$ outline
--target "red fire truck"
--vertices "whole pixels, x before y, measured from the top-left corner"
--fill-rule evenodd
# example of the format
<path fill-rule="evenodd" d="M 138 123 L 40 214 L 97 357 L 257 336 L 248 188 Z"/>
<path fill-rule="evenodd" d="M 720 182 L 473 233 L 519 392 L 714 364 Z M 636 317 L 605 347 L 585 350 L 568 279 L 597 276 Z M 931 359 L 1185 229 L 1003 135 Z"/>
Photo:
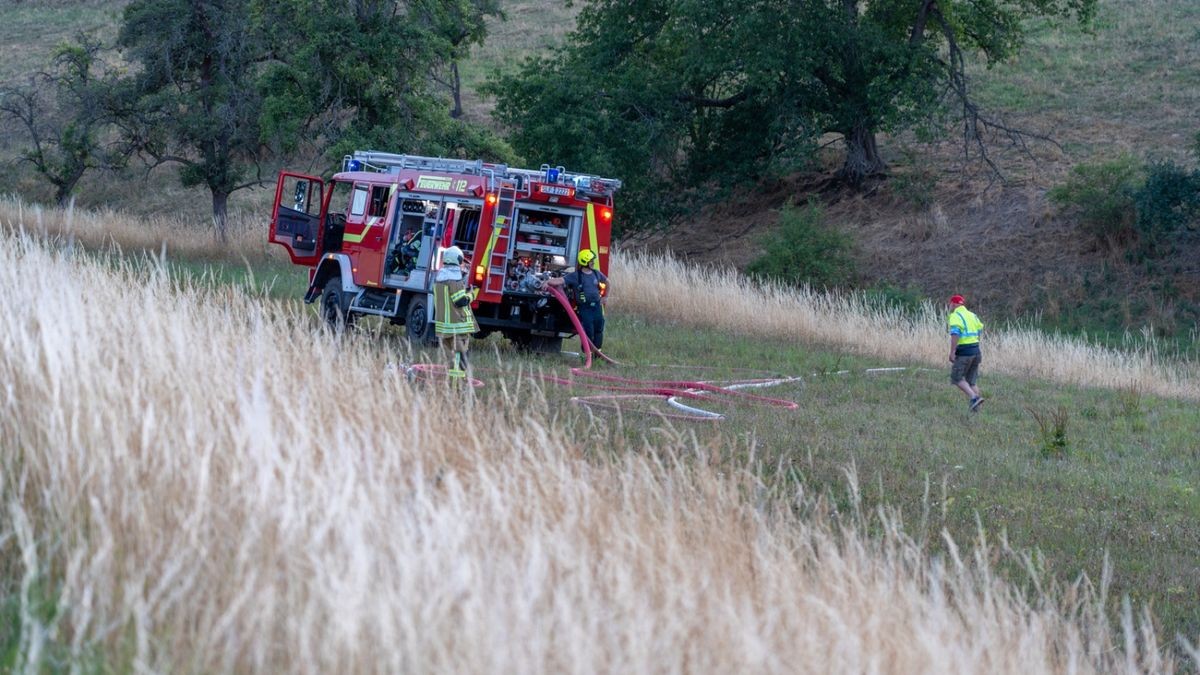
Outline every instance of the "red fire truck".
<path fill-rule="evenodd" d="M 327 181 L 318 177 L 284 171 L 279 174 L 269 240 L 286 248 L 294 264 L 307 267 L 310 279 L 305 303 L 320 301 L 320 315 L 334 327 L 348 325 L 361 315 L 378 315 L 406 328 L 409 338 L 420 345 L 433 342 L 431 285 L 445 248 L 458 245 L 470 262 L 472 284 L 481 290 L 473 306 L 482 337 L 498 330 L 519 345 L 539 351 L 558 351 L 563 338 L 575 334 L 565 311 L 537 291 L 544 280 L 573 266 L 581 248 L 597 252 L 599 269 L 608 274 L 614 192 L 620 188 L 620 181 L 543 165 L 538 171 L 484 162 L 362 151 L 344 157 L 342 170 Z"/>

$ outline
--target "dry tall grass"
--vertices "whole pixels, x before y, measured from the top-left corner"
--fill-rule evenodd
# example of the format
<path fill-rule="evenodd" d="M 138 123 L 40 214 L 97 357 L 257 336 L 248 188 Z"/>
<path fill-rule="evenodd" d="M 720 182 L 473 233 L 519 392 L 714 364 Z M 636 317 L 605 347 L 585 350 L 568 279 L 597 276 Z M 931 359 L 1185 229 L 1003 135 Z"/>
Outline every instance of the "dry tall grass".
<path fill-rule="evenodd" d="M 869 305 L 858 296 L 840 296 L 786 287 L 759 285 L 729 269 L 689 266 L 675 259 L 634 253 L 616 257 L 613 274 L 616 285 L 613 302 L 616 309 L 651 315 L 685 325 L 711 327 L 739 334 L 792 339 L 829 346 L 892 361 L 914 361 L 937 367 L 947 367 L 948 341 L 942 314 L 930 304 L 917 318 Z M 1117 351 L 1088 345 L 1078 340 L 1053 336 L 1034 330 L 986 330 L 983 341 L 985 382 L 987 372 L 1046 379 L 1069 384 L 1135 390 L 1163 396 L 1200 399 L 1200 367 L 1197 363 L 1161 358 L 1152 351 Z"/>
<path fill-rule="evenodd" d="M 733 333 L 802 340 L 896 361 L 915 361 L 942 368 L 948 343 L 941 312 L 931 305 L 917 318 L 878 308 L 857 297 L 822 293 L 804 289 L 756 284 L 731 269 L 691 266 L 668 257 L 624 253 L 614 256 L 615 274 L 620 280 L 620 292 L 614 295 L 614 307 L 688 325 L 710 327 Z M 1200 399 L 1200 364 L 1162 357 L 1152 350 L 1113 350 L 1089 345 L 1077 339 L 1051 336 L 1036 330 L 988 330 L 984 342 L 986 371 L 1024 377 L 1035 377 L 1071 384 L 1133 390 L 1165 396 Z M 219 246 L 210 227 L 163 218 L 146 220 L 111 211 L 63 210 L 30 205 L 14 197 L 0 198 L 0 229 L 23 230 L 69 243 L 78 242 L 93 250 L 116 246 L 127 251 L 163 250 L 173 257 L 257 261 L 283 252 L 265 242 L 266 220 L 242 215 L 230 221 L 230 245 Z"/>
<path fill-rule="evenodd" d="M 15 670 L 70 666 L 151 672 L 979 672 L 1171 672 L 1147 623 L 1126 615 L 1125 635 L 1111 633 L 1103 617 L 1103 598 L 1085 584 L 1025 599 L 989 569 L 988 549 L 931 559 L 888 518 L 873 520 L 877 534 L 865 535 L 862 518 L 831 525 L 828 506 L 793 495 L 765 495 L 750 472 L 712 469 L 681 436 L 642 448 L 616 447 L 615 460 L 600 459 L 553 422 L 535 392 L 468 400 L 440 389 L 415 389 L 384 369 L 389 356 L 368 340 L 336 341 L 296 308 L 251 301 L 237 290 L 174 286 L 165 272 L 96 262 L 18 235 L 0 235 L 0 314 L 8 325 L 0 337 L 0 605 L 7 613 L 0 636 L 17 643 Z M 629 283 L 627 303 L 642 301 Z"/>
<path fill-rule="evenodd" d="M 68 246 L 77 243 L 93 250 L 107 250 L 115 247 L 129 252 L 164 251 L 169 257 L 200 258 L 207 260 L 258 261 L 280 249 L 265 242 L 271 211 L 256 215 L 232 210 L 228 221 L 228 243 L 224 246 L 217 240 L 212 222 L 169 217 L 139 218 L 113 210 L 61 209 L 31 204 L 14 195 L 0 195 L 0 230 L 24 230 L 36 236 L 53 238 Z"/>

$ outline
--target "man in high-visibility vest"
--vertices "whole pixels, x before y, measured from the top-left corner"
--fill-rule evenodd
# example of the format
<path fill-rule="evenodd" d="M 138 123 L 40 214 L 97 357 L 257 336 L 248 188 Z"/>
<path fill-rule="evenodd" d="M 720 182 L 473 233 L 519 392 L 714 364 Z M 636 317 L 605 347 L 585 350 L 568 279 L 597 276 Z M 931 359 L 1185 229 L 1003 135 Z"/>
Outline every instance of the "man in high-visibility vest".
<path fill-rule="evenodd" d="M 982 361 L 980 343 L 980 336 L 983 324 L 976 315 L 966 308 L 963 296 L 955 294 L 949 299 L 950 313 L 947 319 L 948 330 L 950 335 L 950 350 L 949 359 L 951 366 L 950 381 L 969 398 L 969 411 L 976 413 L 984 400 L 977 385 L 979 367 Z"/>
<path fill-rule="evenodd" d="M 477 293 L 477 289 L 469 289 L 463 252 L 455 245 L 442 252 L 443 267 L 436 272 L 434 288 L 434 328 L 443 349 L 452 350 L 453 354 L 448 374 L 452 381 L 461 381 L 467 377 L 469 343 L 472 335 L 479 330 L 470 305 Z"/>

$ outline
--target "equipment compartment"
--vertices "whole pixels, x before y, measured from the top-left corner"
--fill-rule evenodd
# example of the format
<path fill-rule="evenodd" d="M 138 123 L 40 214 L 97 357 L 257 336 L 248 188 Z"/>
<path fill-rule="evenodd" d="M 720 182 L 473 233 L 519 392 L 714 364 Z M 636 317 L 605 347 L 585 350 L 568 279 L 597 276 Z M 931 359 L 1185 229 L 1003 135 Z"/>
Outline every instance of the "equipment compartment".
<path fill-rule="evenodd" d="M 530 293 L 536 292 L 544 280 L 567 269 L 570 261 L 571 233 L 579 218 L 566 213 L 548 210 L 521 208 L 517 215 L 512 250 L 507 269 L 505 290 Z"/>

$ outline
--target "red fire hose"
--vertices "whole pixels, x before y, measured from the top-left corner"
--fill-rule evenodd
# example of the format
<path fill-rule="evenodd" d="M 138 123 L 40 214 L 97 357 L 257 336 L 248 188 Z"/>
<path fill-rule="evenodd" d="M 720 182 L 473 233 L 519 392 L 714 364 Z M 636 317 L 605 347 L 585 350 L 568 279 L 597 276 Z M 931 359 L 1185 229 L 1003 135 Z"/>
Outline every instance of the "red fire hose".
<path fill-rule="evenodd" d="M 719 384 L 698 380 L 641 380 L 613 375 L 603 375 L 591 371 L 593 352 L 609 363 L 621 365 L 590 343 L 575 312 L 563 292 L 558 287 L 547 287 L 548 291 L 565 310 L 579 337 L 585 360 L 583 367 L 572 368 L 570 372 L 575 378 L 596 380 L 604 384 L 580 382 L 571 379 L 546 376 L 542 378 L 556 383 L 605 389 L 616 393 L 596 396 L 574 397 L 570 400 L 576 404 L 594 407 L 620 408 L 616 401 L 652 397 L 666 398 L 667 403 L 688 414 L 652 413 L 658 416 L 675 419 L 720 421 L 725 415 L 680 403 L 678 399 L 707 400 L 726 400 L 736 403 L 763 405 L 797 410 L 798 404 L 794 401 L 745 393 L 739 389 L 768 386 L 799 380 L 799 378 L 756 378 Z"/>
<path fill-rule="evenodd" d="M 548 293 L 556 299 L 565 310 L 579 337 L 584 358 L 583 367 L 570 368 L 570 378 L 541 374 L 540 380 L 556 384 L 602 390 L 609 393 L 571 397 L 571 402 L 582 406 L 648 414 L 663 418 L 691 421 L 721 421 L 726 415 L 683 403 L 681 399 L 692 401 L 719 401 L 736 404 L 769 406 L 793 410 L 799 407 L 795 401 L 746 393 L 742 389 L 758 388 L 799 381 L 800 377 L 752 377 L 721 382 L 700 380 L 643 380 L 598 373 L 591 370 L 594 354 L 613 365 L 622 365 L 591 344 L 571 304 L 558 287 L 547 287 Z M 621 402 L 661 398 L 682 413 L 671 413 L 633 408 L 622 408 Z M 445 377 L 445 365 L 416 364 L 405 368 L 410 377 Z M 483 386 L 482 380 L 467 378 L 471 387 Z M 705 367 L 688 368 L 698 370 Z"/>

